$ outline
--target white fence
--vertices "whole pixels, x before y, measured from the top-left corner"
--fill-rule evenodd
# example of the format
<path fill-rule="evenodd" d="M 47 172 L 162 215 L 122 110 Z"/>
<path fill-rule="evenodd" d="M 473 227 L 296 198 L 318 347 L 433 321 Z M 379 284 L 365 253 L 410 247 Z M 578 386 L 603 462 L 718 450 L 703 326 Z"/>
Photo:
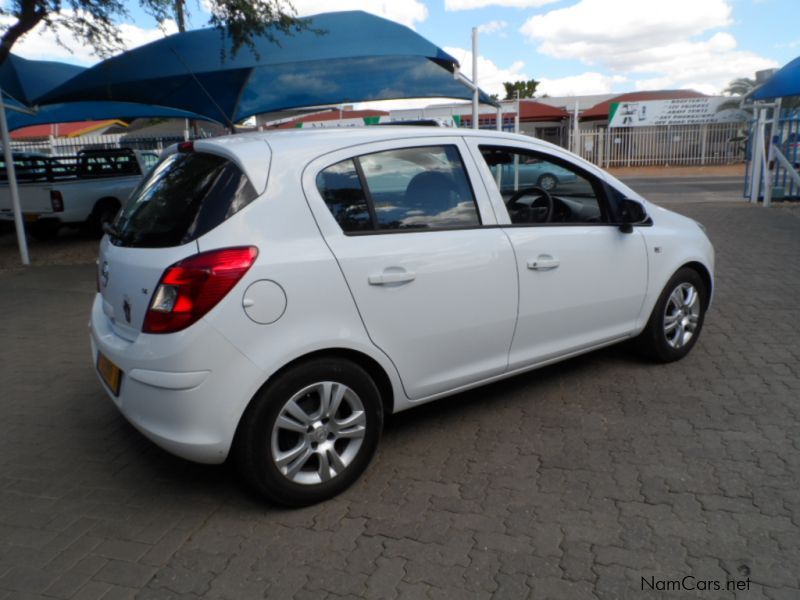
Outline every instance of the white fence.
<path fill-rule="evenodd" d="M 568 148 L 596 165 L 603 167 L 656 166 L 673 165 L 712 165 L 736 163 L 744 161 L 744 124 L 734 123 L 719 124 L 615 128 L 581 128 L 577 141 L 570 130 Z"/>
<path fill-rule="evenodd" d="M 109 134 L 94 136 L 84 136 L 73 138 L 61 138 L 53 137 L 44 140 L 30 141 L 12 141 L 12 148 L 14 152 L 38 152 L 55 156 L 68 156 L 77 154 L 80 150 L 95 149 L 104 149 L 127 148 L 143 150 L 154 150 L 159 152 L 173 143 L 184 141 L 182 136 L 154 138 L 134 138 L 126 137 L 122 134 Z"/>

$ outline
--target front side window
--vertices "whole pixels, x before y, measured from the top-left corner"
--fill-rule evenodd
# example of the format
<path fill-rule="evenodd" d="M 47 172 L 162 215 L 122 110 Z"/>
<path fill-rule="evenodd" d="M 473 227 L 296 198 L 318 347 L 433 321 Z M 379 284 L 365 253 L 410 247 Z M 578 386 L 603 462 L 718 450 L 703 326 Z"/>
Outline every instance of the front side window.
<path fill-rule="evenodd" d="M 345 232 L 421 230 L 479 226 L 480 222 L 477 205 L 460 154 L 455 146 L 428 146 L 393 150 L 368 154 L 338 163 L 322 171 L 317 178 L 317 186 L 329 209 Z"/>
<path fill-rule="evenodd" d="M 492 173 L 493 178 L 506 206 L 512 224 L 582 224 L 607 222 L 602 195 L 602 185 L 587 174 L 567 163 L 544 154 L 514 148 L 498 146 L 480 146 L 481 153 Z"/>
<path fill-rule="evenodd" d="M 257 195 L 247 176 L 232 162 L 221 156 L 199 152 L 172 154 L 163 161 L 142 181 L 117 219 L 112 240 L 117 245 L 136 247 L 165 247 L 181 245 L 193 240 L 212 230 L 252 201 Z"/>

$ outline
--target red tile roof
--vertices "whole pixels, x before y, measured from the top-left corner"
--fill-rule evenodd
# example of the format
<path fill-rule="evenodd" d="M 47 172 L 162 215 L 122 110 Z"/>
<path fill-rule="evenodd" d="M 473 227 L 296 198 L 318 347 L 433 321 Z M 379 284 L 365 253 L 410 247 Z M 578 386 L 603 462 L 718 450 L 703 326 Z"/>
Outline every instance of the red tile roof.
<path fill-rule="evenodd" d="M 706 95 L 692 90 L 660 90 L 658 91 L 651 91 L 633 92 L 619 95 L 596 105 L 582 112 L 580 116 L 581 120 L 588 119 L 601 119 L 608 118 L 611 103 L 655 100 L 703 97 Z"/>
<path fill-rule="evenodd" d="M 58 124 L 58 137 L 70 137 L 97 130 L 115 123 L 122 123 L 115 120 L 105 120 L 103 121 L 84 121 Z M 25 127 L 11 132 L 12 139 L 36 138 L 45 138 L 50 136 L 52 131 L 52 124 L 44 124 Z"/>
<path fill-rule="evenodd" d="M 550 121 L 557 121 L 569 117 L 569 113 L 563 109 L 538 102 L 530 100 L 520 101 L 520 122 L 527 122 Z M 479 118 L 493 120 L 497 116 L 495 111 L 490 113 L 481 113 Z M 467 114 L 461 116 L 462 123 L 471 123 L 471 115 Z M 516 113 L 503 111 L 503 119 L 513 118 Z"/>
<path fill-rule="evenodd" d="M 340 120 L 340 111 L 336 110 L 322 112 L 305 115 L 280 124 L 277 128 L 283 129 L 296 127 L 298 123 Z M 341 111 L 341 119 L 388 116 L 389 112 L 376 110 L 353 110 L 351 111 Z"/>

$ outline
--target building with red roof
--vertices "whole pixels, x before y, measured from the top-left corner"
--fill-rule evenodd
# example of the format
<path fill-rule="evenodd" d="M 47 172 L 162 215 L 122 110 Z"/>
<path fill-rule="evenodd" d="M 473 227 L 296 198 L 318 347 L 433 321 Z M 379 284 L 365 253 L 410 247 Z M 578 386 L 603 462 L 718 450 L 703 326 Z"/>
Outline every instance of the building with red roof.
<path fill-rule="evenodd" d="M 35 125 L 28 127 L 20 128 L 10 133 L 13 140 L 44 139 L 51 137 L 79 137 L 85 135 L 101 135 L 109 128 L 115 126 L 127 127 L 127 123 L 119 120 L 105 120 L 101 121 L 85 121 L 68 123 Z"/>

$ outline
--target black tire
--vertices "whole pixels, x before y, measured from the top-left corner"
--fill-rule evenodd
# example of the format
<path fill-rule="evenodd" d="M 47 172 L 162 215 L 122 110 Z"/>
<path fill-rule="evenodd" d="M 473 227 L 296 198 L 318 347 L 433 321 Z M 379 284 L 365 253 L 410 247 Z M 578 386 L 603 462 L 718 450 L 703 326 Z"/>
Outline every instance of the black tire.
<path fill-rule="evenodd" d="M 636 340 L 638 349 L 646 356 L 656 361 L 666 363 L 682 359 L 689 353 L 697 341 L 703 326 L 709 293 L 705 281 L 696 270 L 686 267 L 677 271 L 668 282 L 657 301 L 645 328 Z M 691 314 L 684 314 L 678 319 L 674 317 L 680 313 L 671 297 L 674 293 L 680 293 L 679 288 L 685 289 L 686 286 L 691 286 L 697 293 L 697 305 L 699 310 L 690 338 L 676 347 L 676 338 L 681 337 L 679 331 L 674 330 L 668 334 L 666 330 L 669 321 L 677 320 L 682 323 L 691 318 Z M 669 307 L 670 315 L 666 315 Z"/>
<path fill-rule="evenodd" d="M 34 222 L 27 225 L 27 229 L 31 235 L 31 236 L 40 241 L 49 241 L 56 238 L 62 224 L 57 219 L 43 219 Z"/>
<path fill-rule="evenodd" d="M 242 418 L 235 441 L 234 458 L 238 468 L 245 479 L 259 494 L 272 503 L 290 507 L 299 507 L 314 504 L 336 496 L 355 482 L 367 467 L 378 445 L 383 424 L 383 409 L 379 390 L 369 375 L 357 365 L 349 361 L 336 358 L 323 358 L 297 364 L 280 374 L 257 393 Z M 333 464 L 329 450 L 319 451 L 327 442 L 329 449 L 343 442 L 346 449 L 355 439 L 334 439 L 335 433 L 328 434 L 330 441 L 320 442 L 310 441 L 320 430 L 311 427 L 328 427 L 326 419 L 317 420 L 304 434 L 280 428 L 280 433 L 275 433 L 275 424 L 288 402 L 306 388 L 321 382 L 333 382 L 351 389 L 363 407 L 364 431 L 360 444 L 346 466 L 327 481 L 311 482 L 298 482 L 282 472 L 275 461 L 273 453 L 274 444 L 280 444 L 282 435 L 296 436 L 297 440 L 289 440 L 288 447 L 314 447 L 311 456 L 295 477 L 317 478 L 323 470 L 322 455 Z M 300 397 L 296 403 L 313 407 L 321 395 L 314 390 Z M 342 415 L 341 420 L 353 415 L 356 411 L 349 413 L 335 413 L 331 420 L 337 421 L 336 415 Z M 352 400 L 353 396 L 347 396 L 351 400 L 342 400 L 340 411 L 350 407 L 344 405 Z M 341 458 L 348 452 L 339 450 L 335 454 Z"/>
<path fill-rule="evenodd" d="M 104 223 L 113 221 L 120 208 L 120 204 L 118 200 L 114 198 L 105 198 L 100 200 L 96 203 L 90 216 L 84 223 L 82 228 L 85 234 L 89 236 L 98 238 L 102 236 L 104 232 L 102 228 Z"/>
<path fill-rule="evenodd" d="M 553 190 L 557 187 L 558 183 L 558 178 L 554 175 L 549 173 L 545 173 L 540 176 L 537 181 L 537 186 L 547 191 Z"/>

